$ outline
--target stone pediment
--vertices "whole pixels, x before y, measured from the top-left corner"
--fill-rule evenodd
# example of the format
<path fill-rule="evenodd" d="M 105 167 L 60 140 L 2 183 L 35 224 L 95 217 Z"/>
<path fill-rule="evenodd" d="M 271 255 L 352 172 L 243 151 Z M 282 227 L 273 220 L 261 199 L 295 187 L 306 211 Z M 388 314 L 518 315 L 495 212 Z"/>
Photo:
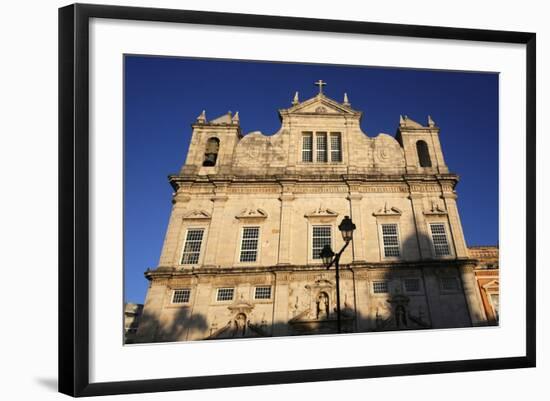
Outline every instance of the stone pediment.
<path fill-rule="evenodd" d="M 334 218 L 338 216 L 338 213 L 332 210 L 327 208 L 322 208 L 320 205 L 320 207 L 306 214 L 305 215 L 306 218 L 310 218 L 321 217 L 325 218 L 328 217 L 332 217 Z"/>
<path fill-rule="evenodd" d="M 262 209 L 258 209 L 246 208 L 248 209 L 243 209 L 239 214 L 235 216 L 238 219 L 246 219 L 259 218 L 264 219 L 268 217 L 267 213 L 263 210 Z"/>
<path fill-rule="evenodd" d="M 425 128 L 419 123 L 410 118 L 406 115 L 404 116 L 400 116 L 400 121 L 399 123 L 400 127 L 413 128 Z"/>
<path fill-rule="evenodd" d="M 231 112 L 227 112 L 227 113 L 214 119 L 209 122 L 209 124 L 218 125 L 229 125 L 236 122 L 233 117 Z"/>
<path fill-rule="evenodd" d="M 396 207 L 388 207 L 388 203 L 385 203 L 384 207 L 373 213 L 373 216 L 379 217 L 388 216 L 401 216 L 402 212 L 401 210 Z"/>
<path fill-rule="evenodd" d="M 210 219 L 211 215 L 207 212 L 203 210 L 193 210 L 183 216 L 183 219 L 188 220 L 195 220 Z"/>
<path fill-rule="evenodd" d="M 320 94 L 303 102 L 299 103 L 288 109 L 280 110 L 280 114 L 294 114 L 317 115 L 351 115 L 360 116 L 361 112 L 356 111 L 350 107 L 329 98 L 322 94 Z"/>

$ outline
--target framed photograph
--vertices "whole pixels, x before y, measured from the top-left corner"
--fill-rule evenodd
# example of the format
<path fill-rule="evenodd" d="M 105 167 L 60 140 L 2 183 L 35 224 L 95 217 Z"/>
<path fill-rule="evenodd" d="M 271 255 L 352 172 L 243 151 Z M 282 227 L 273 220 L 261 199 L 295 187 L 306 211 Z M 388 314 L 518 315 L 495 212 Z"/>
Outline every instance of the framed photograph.
<path fill-rule="evenodd" d="M 59 391 L 74 396 L 84 396 L 535 367 L 535 33 L 176 10 L 77 4 L 59 9 Z"/>

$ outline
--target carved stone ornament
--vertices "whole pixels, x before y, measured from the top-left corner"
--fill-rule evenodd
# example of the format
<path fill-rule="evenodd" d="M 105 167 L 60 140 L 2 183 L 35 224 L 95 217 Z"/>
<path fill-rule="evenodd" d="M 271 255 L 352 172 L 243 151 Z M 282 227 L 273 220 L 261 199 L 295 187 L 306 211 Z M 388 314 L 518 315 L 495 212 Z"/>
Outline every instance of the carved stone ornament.
<path fill-rule="evenodd" d="M 422 212 L 425 214 L 423 215 L 447 215 L 447 211 L 440 207 L 436 202 L 432 202 L 432 205 L 430 210 Z"/>
<path fill-rule="evenodd" d="M 331 217 L 336 218 L 338 215 L 338 213 L 330 209 L 319 206 L 320 207 L 316 209 L 305 215 L 306 218 L 323 217 Z"/>
<path fill-rule="evenodd" d="M 316 113 L 323 114 L 327 113 L 327 109 L 323 106 L 320 106 L 315 109 L 315 111 Z"/>
<path fill-rule="evenodd" d="M 197 220 L 210 219 L 211 217 L 210 213 L 207 212 L 203 210 L 194 210 L 183 216 L 184 221 L 185 220 Z"/>
<path fill-rule="evenodd" d="M 267 213 L 264 210 L 260 209 L 256 209 L 246 208 L 248 209 L 244 209 L 235 217 L 238 219 L 259 218 L 264 219 L 268 217 Z"/>
<path fill-rule="evenodd" d="M 403 212 L 399 209 L 395 207 L 388 207 L 387 203 L 385 203 L 384 207 L 373 213 L 373 216 L 378 216 L 376 217 L 383 216 L 401 216 Z"/>

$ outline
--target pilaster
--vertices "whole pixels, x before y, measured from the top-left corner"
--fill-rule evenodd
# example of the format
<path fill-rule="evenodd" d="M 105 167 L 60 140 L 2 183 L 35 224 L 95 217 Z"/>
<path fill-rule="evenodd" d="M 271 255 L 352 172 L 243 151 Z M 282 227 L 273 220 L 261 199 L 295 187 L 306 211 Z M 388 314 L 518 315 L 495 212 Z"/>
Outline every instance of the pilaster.
<path fill-rule="evenodd" d="M 472 265 L 463 265 L 459 268 L 464 294 L 473 326 L 483 326 L 487 325 L 487 319 L 479 293 L 476 287 L 476 280 L 474 270 Z"/>
<path fill-rule="evenodd" d="M 272 336 L 279 336 L 288 335 L 289 305 L 288 307 L 289 297 L 289 286 L 290 272 L 275 272 L 275 290 L 273 306 L 274 307 L 273 318 L 273 325 Z"/>
<path fill-rule="evenodd" d="M 292 192 L 293 187 L 285 184 L 283 184 L 283 191 L 279 199 L 281 202 L 280 225 L 279 234 L 278 265 L 289 265 L 291 261 L 292 227 L 293 201 L 296 198 Z"/>
<path fill-rule="evenodd" d="M 442 198 L 444 199 L 445 205 L 448 215 L 449 223 L 451 231 L 452 238 L 454 245 L 456 256 L 459 258 L 468 258 L 468 253 L 466 243 L 465 243 L 463 231 L 460 220 L 456 203 L 457 195 L 453 193 L 443 193 Z"/>
<path fill-rule="evenodd" d="M 424 196 L 419 193 L 411 193 L 409 196 L 412 205 L 413 213 L 415 221 L 416 233 L 419 250 L 420 259 L 432 259 L 432 249 L 430 240 L 430 236 L 427 229 L 427 223 L 424 216 L 423 211 L 423 200 Z"/>
<path fill-rule="evenodd" d="M 215 267 L 220 233 L 224 226 L 223 220 L 225 204 L 228 198 L 224 193 L 217 193 L 211 199 L 213 206 L 211 218 L 211 223 L 209 229 L 208 237 L 204 259 L 204 267 Z"/>
<path fill-rule="evenodd" d="M 361 208 L 361 200 L 363 196 L 357 193 L 350 193 L 347 197 L 350 203 L 350 217 L 353 221 L 356 226 L 356 229 L 353 235 L 352 247 L 353 253 L 353 262 L 365 262 L 365 254 L 364 250 L 366 242 L 365 239 L 362 219 Z"/>

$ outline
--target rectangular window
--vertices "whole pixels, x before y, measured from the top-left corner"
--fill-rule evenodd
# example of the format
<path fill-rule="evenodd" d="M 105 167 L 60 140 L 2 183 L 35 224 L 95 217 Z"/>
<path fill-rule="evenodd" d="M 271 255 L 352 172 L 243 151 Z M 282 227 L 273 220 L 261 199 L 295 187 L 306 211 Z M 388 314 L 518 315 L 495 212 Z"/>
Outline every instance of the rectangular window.
<path fill-rule="evenodd" d="M 319 162 L 327 162 L 327 134 L 325 133 L 317 133 L 316 136 L 316 161 Z"/>
<path fill-rule="evenodd" d="M 258 246 L 259 238 L 259 227 L 243 227 L 241 247 L 240 258 L 240 262 L 255 262 L 257 259 Z"/>
<path fill-rule="evenodd" d="M 445 228 L 445 224 L 441 223 L 432 223 L 430 225 L 432 237 L 433 242 L 436 256 L 443 256 L 450 255 L 450 250 L 448 242 Z"/>
<path fill-rule="evenodd" d="M 384 257 L 399 257 L 400 255 L 399 243 L 398 234 L 398 229 L 397 224 L 382 224 L 381 226 L 383 239 L 384 253 Z"/>
<path fill-rule="evenodd" d="M 379 293 L 388 293 L 388 282 L 386 281 L 377 281 L 373 282 L 373 292 L 378 294 Z"/>
<path fill-rule="evenodd" d="M 456 278 L 454 277 L 441 277 L 441 285 L 443 290 L 452 291 L 458 290 L 458 282 Z"/>
<path fill-rule="evenodd" d="M 342 160 L 341 140 L 341 136 L 340 133 L 331 133 L 330 138 L 331 160 L 333 162 L 341 162 Z"/>
<path fill-rule="evenodd" d="M 177 289 L 173 291 L 172 303 L 176 304 L 187 303 L 188 303 L 190 299 L 190 289 Z"/>
<path fill-rule="evenodd" d="M 313 162 L 313 137 L 312 133 L 305 133 L 303 134 L 302 149 L 302 161 L 305 162 Z"/>
<path fill-rule="evenodd" d="M 204 230 L 205 229 L 188 229 L 185 242 L 181 264 L 190 265 L 198 263 L 199 259 Z"/>
<path fill-rule="evenodd" d="M 420 283 L 419 279 L 413 278 L 408 278 L 410 279 L 405 279 L 404 282 L 406 292 L 419 292 L 420 290 Z"/>
<path fill-rule="evenodd" d="M 270 299 L 271 297 L 271 286 L 262 286 L 260 287 L 256 287 L 255 290 L 255 294 L 254 298 L 257 299 Z"/>
<path fill-rule="evenodd" d="M 229 301 L 233 300 L 234 294 L 234 288 L 219 288 L 217 291 L 217 296 L 216 300 L 219 301 Z"/>
<path fill-rule="evenodd" d="M 320 253 L 325 245 L 331 245 L 331 226 L 313 226 L 312 239 L 312 259 L 321 259 Z"/>

